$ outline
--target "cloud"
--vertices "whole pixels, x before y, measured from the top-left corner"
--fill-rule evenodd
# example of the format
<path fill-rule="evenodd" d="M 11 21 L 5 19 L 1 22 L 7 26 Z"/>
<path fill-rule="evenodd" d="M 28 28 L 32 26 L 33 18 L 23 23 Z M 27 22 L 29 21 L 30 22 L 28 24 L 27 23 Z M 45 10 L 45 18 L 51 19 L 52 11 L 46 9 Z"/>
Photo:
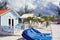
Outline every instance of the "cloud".
<path fill-rule="evenodd" d="M 34 1 L 36 0 L 26 0 L 25 3 L 27 6 L 28 4 L 28 9 L 35 9 L 36 7 L 36 5 L 34 5 Z"/>
<path fill-rule="evenodd" d="M 54 4 L 58 4 L 60 1 L 58 0 L 8 0 L 8 3 L 11 5 L 9 6 L 15 8 L 19 8 L 23 7 L 24 8 L 26 4 L 30 7 L 28 8 L 33 8 L 34 10 L 37 6 L 36 5 L 40 6 L 38 4 L 40 4 L 44 5 L 46 8 L 46 4 L 49 2 L 53 2 Z M 38 3 L 37 5 L 36 2 Z"/>
<path fill-rule="evenodd" d="M 17 10 L 22 7 L 23 8 L 25 8 L 25 0 L 8 0 L 8 4 L 10 8 L 11 7 Z"/>
<path fill-rule="evenodd" d="M 49 14 L 53 14 L 53 16 L 55 12 L 53 11 L 55 10 L 54 7 L 56 8 L 55 5 L 58 6 L 59 6 L 59 4 L 60 0 L 8 0 L 9 6 L 10 7 L 15 8 L 13 9 L 17 10 L 21 8 L 25 8 L 25 5 L 28 5 L 28 9 L 35 9 L 35 11 L 36 15 L 38 11 L 38 13 L 41 12 L 42 12 L 46 14 L 46 13 Z M 47 11 L 48 9 L 48 13 Z M 52 3 L 52 4 L 51 5 L 51 3 Z"/>

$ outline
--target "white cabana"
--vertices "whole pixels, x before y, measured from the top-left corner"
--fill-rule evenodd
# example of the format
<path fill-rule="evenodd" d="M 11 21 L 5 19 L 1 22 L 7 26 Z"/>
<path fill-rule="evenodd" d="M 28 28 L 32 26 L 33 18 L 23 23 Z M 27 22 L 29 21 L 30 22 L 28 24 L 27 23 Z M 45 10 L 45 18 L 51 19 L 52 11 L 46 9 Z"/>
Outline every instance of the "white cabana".
<path fill-rule="evenodd" d="M 29 14 L 24 14 L 19 18 L 23 18 L 34 17 L 34 14 L 32 12 L 31 14 L 27 13 Z"/>
<path fill-rule="evenodd" d="M 39 19 L 43 19 L 41 17 L 37 17 Z"/>
<path fill-rule="evenodd" d="M 41 19 L 43 18 L 39 17 L 35 16 L 34 19 Z"/>
<path fill-rule="evenodd" d="M 23 22 L 25 18 L 32 17 L 34 17 L 34 14 L 33 13 L 29 13 L 27 14 L 23 14 L 20 18 L 22 19 L 22 23 Z M 31 22 L 31 21 L 30 20 L 30 22 Z"/>

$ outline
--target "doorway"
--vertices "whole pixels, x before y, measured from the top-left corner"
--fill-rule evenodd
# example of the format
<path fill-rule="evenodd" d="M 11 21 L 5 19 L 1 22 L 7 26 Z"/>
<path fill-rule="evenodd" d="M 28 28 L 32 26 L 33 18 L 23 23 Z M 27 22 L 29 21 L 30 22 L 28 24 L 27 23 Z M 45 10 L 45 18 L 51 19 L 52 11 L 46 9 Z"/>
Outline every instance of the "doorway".
<path fill-rule="evenodd" d="M 14 26 L 14 19 L 9 19 L 9 26 Z"/>

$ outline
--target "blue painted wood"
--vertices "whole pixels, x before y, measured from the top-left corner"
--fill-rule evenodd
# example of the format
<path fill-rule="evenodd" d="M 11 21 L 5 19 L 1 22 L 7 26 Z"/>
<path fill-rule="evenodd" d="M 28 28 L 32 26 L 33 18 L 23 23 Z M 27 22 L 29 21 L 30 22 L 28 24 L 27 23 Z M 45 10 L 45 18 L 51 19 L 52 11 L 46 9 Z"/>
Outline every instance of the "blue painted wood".
<path fill-rule="evenodd" d="M 15 12 L 11 10 L 11 11 L 8 12 L 1 16 L 1 26 L 9 26 L 8 19 L 10 18 L 14 19 L 14 26 L 18 24 L 18 16 L 16 16 Z"/>
<path fill-rule="evenodd" d="M 13 32 L 14 32 L 16 28 L 15 28 L 18 23 L 19 25 L 18 21 L 18 17 L 19 18 L 12 9 L 11 11 L 10 11 L 6 13 L 1 16 L 1 21 L 2 31 Z M 14 19 L 14 27 L 10 26 L 9 25 L 9 19 Z"/>

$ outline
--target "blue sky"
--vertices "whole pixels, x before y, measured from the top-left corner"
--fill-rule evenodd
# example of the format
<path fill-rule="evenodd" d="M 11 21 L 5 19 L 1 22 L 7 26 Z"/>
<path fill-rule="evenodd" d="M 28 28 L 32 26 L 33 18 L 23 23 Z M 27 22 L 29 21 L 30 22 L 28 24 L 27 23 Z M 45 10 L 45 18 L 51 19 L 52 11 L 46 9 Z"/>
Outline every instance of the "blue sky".
<path fill-rule="evenodd" d="M 34 9 L 34 13 L 36 14 L 41 12 L 42 13 L 45 15 L 47 14 L 48 15 L 56 15 L 56 12 L 54 10 L 57 8 L 55 7 L 60 5 L 59 4 L 60 0 L 8 0 L 8 7 L 13 8 L 18 11 L 21 7 L 22 8 L 24 9 L 26 4 L 27 6 L 28 4 L 28 9 Z"/>

